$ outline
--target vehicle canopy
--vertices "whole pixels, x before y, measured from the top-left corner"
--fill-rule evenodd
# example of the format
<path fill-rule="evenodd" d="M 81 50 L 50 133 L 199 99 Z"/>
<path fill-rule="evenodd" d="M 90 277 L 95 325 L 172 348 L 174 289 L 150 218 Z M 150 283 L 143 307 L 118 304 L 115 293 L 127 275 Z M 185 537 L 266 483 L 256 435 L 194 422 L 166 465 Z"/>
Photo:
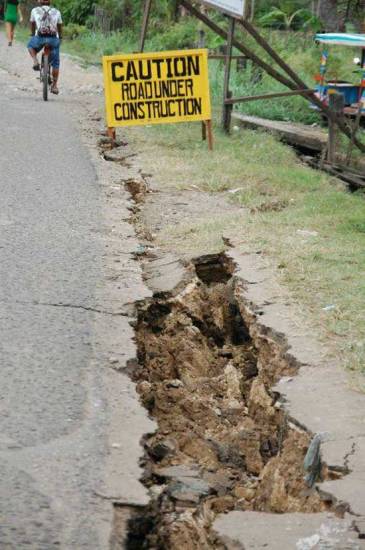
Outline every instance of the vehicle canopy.
<path fill-rule="evenodd" d="M 360 47 L 365 48 L 365 34 L 360 34 L 338 33 L 325 33 L 321 34 L 315 34 L 315 40 L 320 43 L 331 45 L 340 45 L 354 47 Z"/>

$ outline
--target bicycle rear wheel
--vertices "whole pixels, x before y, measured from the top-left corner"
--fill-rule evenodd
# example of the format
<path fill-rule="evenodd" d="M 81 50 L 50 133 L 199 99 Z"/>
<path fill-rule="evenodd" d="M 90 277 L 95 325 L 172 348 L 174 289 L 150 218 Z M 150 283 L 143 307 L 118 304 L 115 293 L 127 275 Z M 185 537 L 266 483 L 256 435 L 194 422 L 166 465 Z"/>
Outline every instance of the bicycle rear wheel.
<path fill-rule="evenodd" d="M 44 101 L 48 101 L 48 88 L 49 84 L 48 84 L 49 64 L 49 59 L 47 54 L 43 54 L 43 66 L 42 75 L 43 93 L 43 97 Z"/>

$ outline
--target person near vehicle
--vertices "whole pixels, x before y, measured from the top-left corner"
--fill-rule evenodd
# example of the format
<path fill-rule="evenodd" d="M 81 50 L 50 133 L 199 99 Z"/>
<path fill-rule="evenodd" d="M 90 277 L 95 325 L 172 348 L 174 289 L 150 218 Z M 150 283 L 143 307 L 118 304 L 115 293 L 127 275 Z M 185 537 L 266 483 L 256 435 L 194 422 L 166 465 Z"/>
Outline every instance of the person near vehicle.
<path fill-rule="evenodd" d="M 6 0 L 6 7 L 5 11 L 4 18 L 6 29 L 6 33 L 8 42 L 8 46 L 12 46 L 14 38 L 14 32 L 15 26 L 19 19 L 19 23 L 23 21 L 22 11 L 18 0 Z"/>
<path fill-rule="evenodd" d="M 50 64 L 52 68 L 52 76 L 51 93 L 58 94 L 59 92 L 57 85 L 59 76 L 60 56 L 59 50 L 62 37 L 62 18 L 59 10 L 50 5 L 50 0 L 40 0 L 39 5 L 31 10 L 30 20 L 31 32 L 32 36 L 28 44 L 28 50 L 33 60 L 33 70 L 39 71 L 40 67 L 37 57 L 37 53 L 47 44 L 51 47 Z"/>

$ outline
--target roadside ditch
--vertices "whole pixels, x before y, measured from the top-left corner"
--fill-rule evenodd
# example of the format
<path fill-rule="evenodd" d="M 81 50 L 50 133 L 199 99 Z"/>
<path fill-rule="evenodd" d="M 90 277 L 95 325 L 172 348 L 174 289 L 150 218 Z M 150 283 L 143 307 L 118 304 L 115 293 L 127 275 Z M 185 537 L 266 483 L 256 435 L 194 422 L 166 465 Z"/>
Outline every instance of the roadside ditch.
<path fill-rule="evenodd" d="M 280 513 L 332 511 L 341 517 L 348 510 L 346 504 L 337 502 L 331 495 L 320 490 L 320 483 L 307 483 L 303 464 L 314 435 L 288 416 L 281 395 L 272 388 L 284 376 L 295 377 L 300 365 L 290 354 L 284 335 L 274 334 L 260 323 L 260 311 L 254 312 L 244 298 L 244 282 L 235 276 L 235 266 L 225 253 L 196 257 L 186 264 L 185 276 L 175 288 L 166 292 L 155 292 L 153 297 L 135 304 L 134 330 L 138 353 L 128 366 L 128 372 L 134 382 L 143 404 L 158 426 L 156 432 L 144 436 L 143 483 L 148 489 L 151 499 L 148 507 L 129 509 L 127 516 L 128 531 L 125 547 L 129 549 L 220 549 L 231 548 L 230 542 L 220 539 L 211 527 L 218 514 L 234 510 L 249 510 Z M 148 248 L 149 230 L 141 224 L 140 214 L 144 201 L 148 199 L 148 187 L 144 176 L 123 181 L 135 202 L 131 209 L 131 221 L 144 244 L 136 257 L 146 265 L 149 260 Z M 316 481 L 339 478 L 347 473 L 346 468 L 331 469 L 319 461 L 310 473 Z M 118 548 L 118 522 L 126 519 L 126 508 L 115 504 L 115 528 L 113 548 Z"/>

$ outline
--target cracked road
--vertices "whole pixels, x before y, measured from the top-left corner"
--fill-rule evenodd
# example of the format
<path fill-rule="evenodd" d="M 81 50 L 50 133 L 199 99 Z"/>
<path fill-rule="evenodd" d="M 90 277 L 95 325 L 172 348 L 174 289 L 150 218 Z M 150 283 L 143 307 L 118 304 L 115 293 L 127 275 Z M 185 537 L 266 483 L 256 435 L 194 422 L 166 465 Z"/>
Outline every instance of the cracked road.
<path fill-rule="evenodd" d="M 105 260 L 108 243 L 104 198 L 94 165 L 69 112 L 76 100 L 66 94 L 44 104 L 32 73 L 28 75 L 29 93 L 18 88 L 19 82 L 9 69 L 12 60 L 22 59 L 20 69 L 29 68 L 23 49 L 17 44 L 9 54 L 2 35 L 0 43 L 2 66 L 0 70 L 0 151 L 1 206 L 0 213 L 0 370 L 1 374 L 0 425 L 0 547 L 6 549 L 34 548 L 38 549 L 73 548 L 103 549 L 108 547 L 113 514 L 112 500 L 144 502 L 146 497 L 138 481 L 139 438 L 144 430 L 145 413 L 141 413 L 131 384 L 107 364 L 110 355 L 133 356 L 134 348 L 131 344 L 131 330 L 120 306 L 126 296 L 118 297 L 107 289 Z M 129 428 L 121 430 L 122 422 L 128 416 L 135 415 L 136 424 L 129 418 Z M 132 433 L 126 459 L 124 439 Z M 122 396 L 124 406 L 118 406 Z"/>

